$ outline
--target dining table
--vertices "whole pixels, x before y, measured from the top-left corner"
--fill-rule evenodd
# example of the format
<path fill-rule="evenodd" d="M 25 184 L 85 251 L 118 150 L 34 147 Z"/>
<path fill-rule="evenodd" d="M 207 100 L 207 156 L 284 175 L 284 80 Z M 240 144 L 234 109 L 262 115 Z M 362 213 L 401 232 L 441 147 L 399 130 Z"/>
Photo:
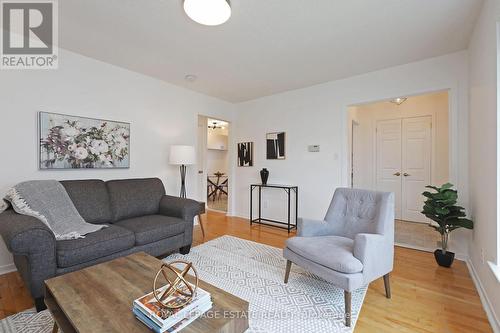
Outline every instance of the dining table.
<path fill-rule="evenodd" d="M 207 176 L 207 199 L 211 198 L 215 201 L 218 195 L 225 194 L 227 197 L 228 193 L 227 191 L 228 183 L 228 176 L 221 172 L 217 172 L 212 175 Z"/>

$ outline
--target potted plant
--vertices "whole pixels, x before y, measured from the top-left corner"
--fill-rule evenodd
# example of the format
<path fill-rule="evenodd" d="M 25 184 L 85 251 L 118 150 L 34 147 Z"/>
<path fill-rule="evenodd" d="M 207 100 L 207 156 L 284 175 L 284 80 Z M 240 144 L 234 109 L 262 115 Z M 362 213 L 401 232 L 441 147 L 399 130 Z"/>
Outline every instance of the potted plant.
<path fill-rule="evenodd" d="M 424 204 L 422 214 L 433 221 L 429 225 L 441 234 L 441 249 L 437 249 L 434 253 L 435 259 L 440 266 L 446 267 L 450 267 L 453 262 L 455 254 L 453 252 L 447 251 L 449 235 L 450 232 L 456 229 L 461 228 L 473 229 L 473 221 L 466 218 L 465 208 L 456 205 L 458 197 L 457 190 L 453 189 L 453 184 L 447 183 L 440 187 L 432 186 L 425 186 L 435 191 L 432 192 L 426 191 L 422 194 L 427 198 Z"/>

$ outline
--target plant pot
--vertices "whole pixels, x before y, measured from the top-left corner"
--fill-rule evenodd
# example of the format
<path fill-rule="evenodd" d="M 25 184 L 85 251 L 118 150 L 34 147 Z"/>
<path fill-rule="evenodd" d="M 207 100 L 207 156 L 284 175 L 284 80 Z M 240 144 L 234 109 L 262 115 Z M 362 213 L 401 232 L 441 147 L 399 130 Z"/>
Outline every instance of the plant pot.
<path fill-rule="evenodd" d="M 455 253 L 448 251 L 447 250 L 444 254 L 441 249 L 434 250 L 434 254 L 436 261 L 440 266 L 445 267 L 450 267 L 454 261 Z"/>

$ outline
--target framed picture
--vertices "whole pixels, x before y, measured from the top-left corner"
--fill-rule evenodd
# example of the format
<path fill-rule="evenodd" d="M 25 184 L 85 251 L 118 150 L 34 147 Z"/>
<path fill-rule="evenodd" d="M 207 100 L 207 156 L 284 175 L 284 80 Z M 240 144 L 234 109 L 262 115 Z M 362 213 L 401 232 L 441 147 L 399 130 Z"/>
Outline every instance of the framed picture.
<path fill-rule="evenodd" d="M 253 142 L 244 142 L 242 143 L 238 143 L 237 146 L 237 150 L 238 166 L 241 167 L 252 167 L 253 165 Z"/>
<path fill-rule="evenodd" d="M 130 124 L 128 123 L 67 115 L 53 113 L 39 112 L 39 169 L 61 169 L 130 168 Z"/>
<path fill-rule="evenodd" d="M 266 153 L 267 159 L 272 159 L 270 160 L 276 159 L 280 160 L 281 159 L 285 159 L 285 132 L 278 132 L 274 133 L 268 133 L 266 136 Z"/>

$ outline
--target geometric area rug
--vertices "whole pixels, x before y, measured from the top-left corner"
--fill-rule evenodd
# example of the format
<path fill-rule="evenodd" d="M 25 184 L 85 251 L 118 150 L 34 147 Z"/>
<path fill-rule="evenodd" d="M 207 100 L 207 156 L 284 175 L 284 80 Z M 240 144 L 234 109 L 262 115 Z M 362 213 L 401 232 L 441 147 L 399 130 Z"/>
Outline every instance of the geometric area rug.
<path fill-rule="evenodd" d="M 193 248 L 188 255 L 174 254 L 164 259 L 166 262 L 179 259 L 190 261 L 196 269 L 201 279 L 249 302 L 249 320 L 250 328 L 246 333 L 303 332 L 325 333 L 338 332 L 352 332 L 359 314 L 368 287 L 360 288 L 352 293 L 352 328 L 347 328 L 344 323 L 344 291 L 339 289 L 297 266 L 293 264 L 288 284 L 283 284 L 286 262 L 282 254 L 282 249 L 230 236 L 223 236 Z"/>
<path fill-rule="evenodd" d="M 4 319 L 0 321 L 0 333 L 51 333 L 53 328 L 53 320 L 49 311 L 47 310 L 37 313 L 35 309 L 34 308 L 15 314 Z"/>
<path fill-rule="evenodd" d="M 164 259 L 165 262 L 181 259 L 192 262 L 202 280 L 239 297 L 249 302 L 249 320 L 250 328 L 247 333 L 309 332 L 320 333 L 353 332 L 368 287 L 360 288 L 352 293 L 352 328 L 344 326 L 344 291 L 339 289 L 293 264 L 288 284 L 283 283 L 286 261 L 283 257 L 281 249 L 230 236 L 223 236 L 194 247 L 188 255 L 173 254 Z M 52 333 L 53 321 L 50 314 L 47 310 L 37 313 L 33 308 L 0 320 L 0 333 Z"/>

